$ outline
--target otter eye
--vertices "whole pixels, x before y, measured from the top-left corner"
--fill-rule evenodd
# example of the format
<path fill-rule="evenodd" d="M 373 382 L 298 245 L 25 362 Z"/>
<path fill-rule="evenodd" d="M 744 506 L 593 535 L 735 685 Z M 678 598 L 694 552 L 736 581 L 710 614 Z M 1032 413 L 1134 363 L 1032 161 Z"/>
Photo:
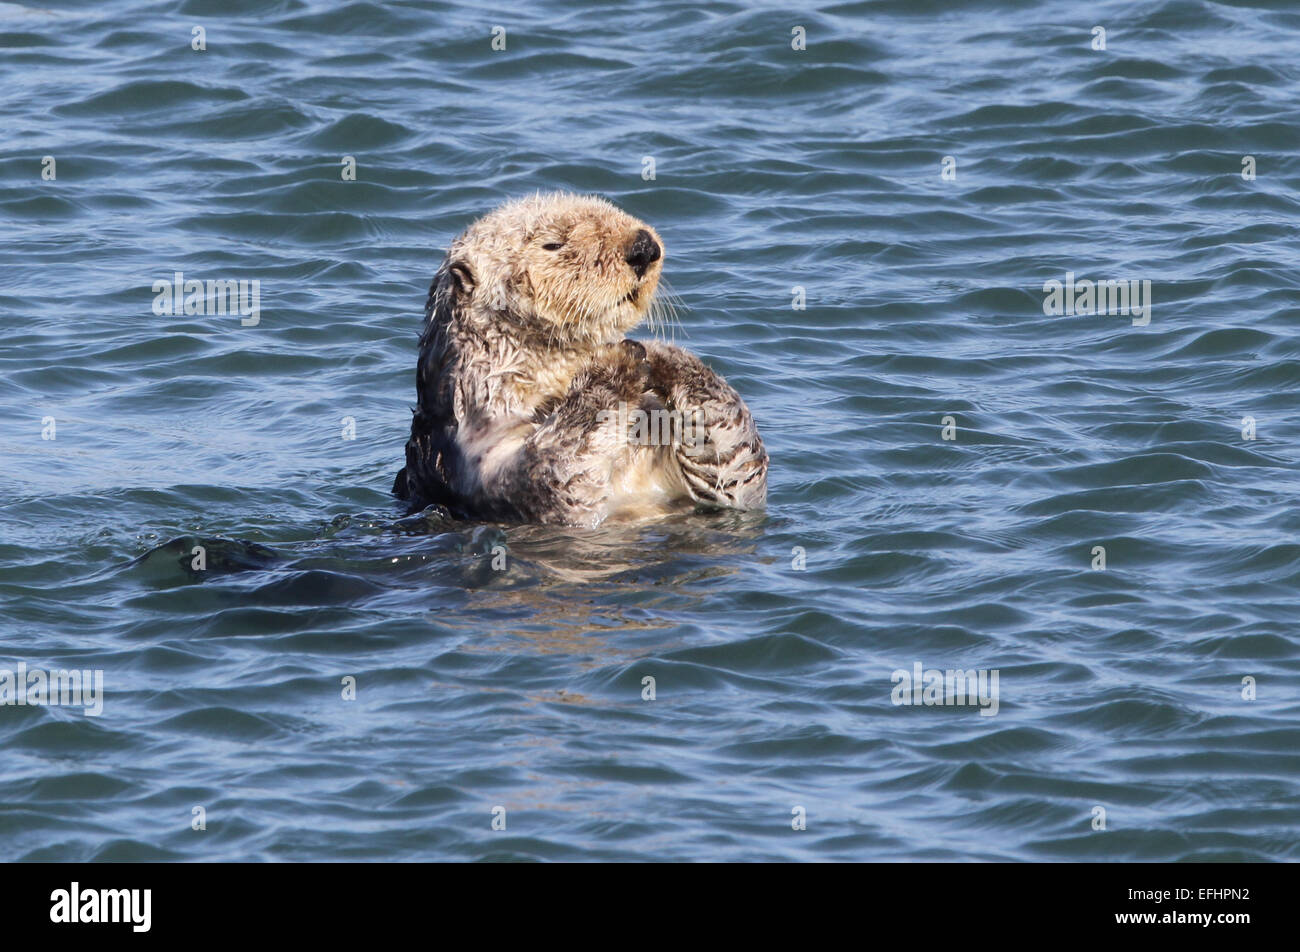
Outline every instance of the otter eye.
<path fill-rule="evenodd" d="M 542 249 L 550 251 L 557 251 L 563 247 L 563 242 L 549 242 L 542 245 Z"/>

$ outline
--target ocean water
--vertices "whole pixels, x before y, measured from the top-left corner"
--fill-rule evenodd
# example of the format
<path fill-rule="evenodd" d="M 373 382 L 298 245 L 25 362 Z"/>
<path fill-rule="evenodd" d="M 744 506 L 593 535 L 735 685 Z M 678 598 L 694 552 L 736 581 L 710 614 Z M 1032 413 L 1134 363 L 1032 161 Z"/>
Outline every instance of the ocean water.
<path fill-rule="evenodd" d="M 0 860 L 1294 860 L 1300 858 L 1300 334 L 1300 9 L 1288 2 L 1120 2 L 574 3 L 58 2 L 0 8 L 0 668 L 102 671 L 102 714 L 71 706 L 0 705 Z M 668 245 L 665 276 L 682 305 L 673 336 L 725 375 L 749 403 L 772 457 L 766 514 L 686 514 L 651 526 L 572 529 L 467 524 L 405 513 L 389 496 L 413 405 L 416 343 L 428 281 L 451 237 L 496 203 L 540 188 L 601 193 L 656 226 Z M 259 282 L 253 314 L 156 314 L 154 284 L 179 272 L 189 279 Z M 1051 281 L 1137 281 L 1139 314 L 1053 313 Z M 986 672 L 984 701 L 934 705 L 901 681 L 917 669 Z"/>

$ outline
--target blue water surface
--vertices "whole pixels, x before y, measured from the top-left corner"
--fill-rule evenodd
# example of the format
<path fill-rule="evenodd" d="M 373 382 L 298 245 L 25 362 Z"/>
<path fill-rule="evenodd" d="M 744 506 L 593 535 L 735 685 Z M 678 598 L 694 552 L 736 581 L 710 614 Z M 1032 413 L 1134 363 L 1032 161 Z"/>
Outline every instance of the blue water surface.
<path fill-rule="evenodd" d="M 1300 407 L 1300 7 L 1281 1 L 908 0 L 800 5 L 739 3 L 159 2 L 0 3 L 0 667 L 103 671 L 103 709 L 0 704 L 0 858 L 7 860 L 1289 860 L 1300 858 Z M 766 514 L 687 514 L 647 526 L 574 529 L 466 524 L 404 512 L 388 494 L 408 430 L 424 292 L 449 240 L 500 201 L 543 188 L 601 193 L 655 226 L 667 244 L 665 277 L 681 306 L 670 335 L 726 376 L 750 405 L 772 457 Z M 259 282 L 257 316 L 156 313 L 154 284 L 179 272 L 189 279 Z M 1149 315 L 1051 313 L 1050 281 L 1149 281 Z M 915 670 L 997 672 L 997 703 L 930 704 L 897 682 Z"/>

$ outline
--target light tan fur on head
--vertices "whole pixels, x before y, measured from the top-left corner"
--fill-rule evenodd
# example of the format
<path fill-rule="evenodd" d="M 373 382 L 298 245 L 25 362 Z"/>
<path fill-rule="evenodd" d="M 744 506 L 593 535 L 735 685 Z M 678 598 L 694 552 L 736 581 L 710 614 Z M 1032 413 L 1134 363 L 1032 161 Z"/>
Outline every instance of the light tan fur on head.
<path fill-rule="evenodd" d="M 657 287 L 663 264 L 662 241 L 652 228 L 599 197 L 550 192 L 509 202 L 472 224 L 448 249 L 448 259 L 463 291 L 469 291 L 468 316 L 514 325 L 516 332 L 539 343 L 567 349 L 615 342 L 644 318 Z M 648 233 L 655 246 L 655 260 L 646 263 L 641 275 L 628 259 L 641 233 Z"/>

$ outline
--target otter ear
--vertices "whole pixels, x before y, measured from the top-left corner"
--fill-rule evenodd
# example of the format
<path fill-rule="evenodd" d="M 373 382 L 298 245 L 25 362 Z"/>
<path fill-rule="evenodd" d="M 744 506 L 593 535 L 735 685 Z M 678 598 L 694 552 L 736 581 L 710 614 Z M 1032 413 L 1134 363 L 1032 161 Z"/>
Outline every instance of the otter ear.
<path fill-rule="evenodd" d="M 457 289 L 458 293 L 468 295 L 472 293 L 477 283 L 473 273 L 468 264 L 462 260 L 456 260 L 449 263 L 449 274 Z"/>
<path fill-rule="evenodd" d="M 450 253 L 436 272 L 431 284 L 426 304 L 426 320 L 435 320 L 440 323 L 449 320 L 453 310 L 471 295 L 475 287 L 473 272 L 463 259 L 452 257 Z"/>

